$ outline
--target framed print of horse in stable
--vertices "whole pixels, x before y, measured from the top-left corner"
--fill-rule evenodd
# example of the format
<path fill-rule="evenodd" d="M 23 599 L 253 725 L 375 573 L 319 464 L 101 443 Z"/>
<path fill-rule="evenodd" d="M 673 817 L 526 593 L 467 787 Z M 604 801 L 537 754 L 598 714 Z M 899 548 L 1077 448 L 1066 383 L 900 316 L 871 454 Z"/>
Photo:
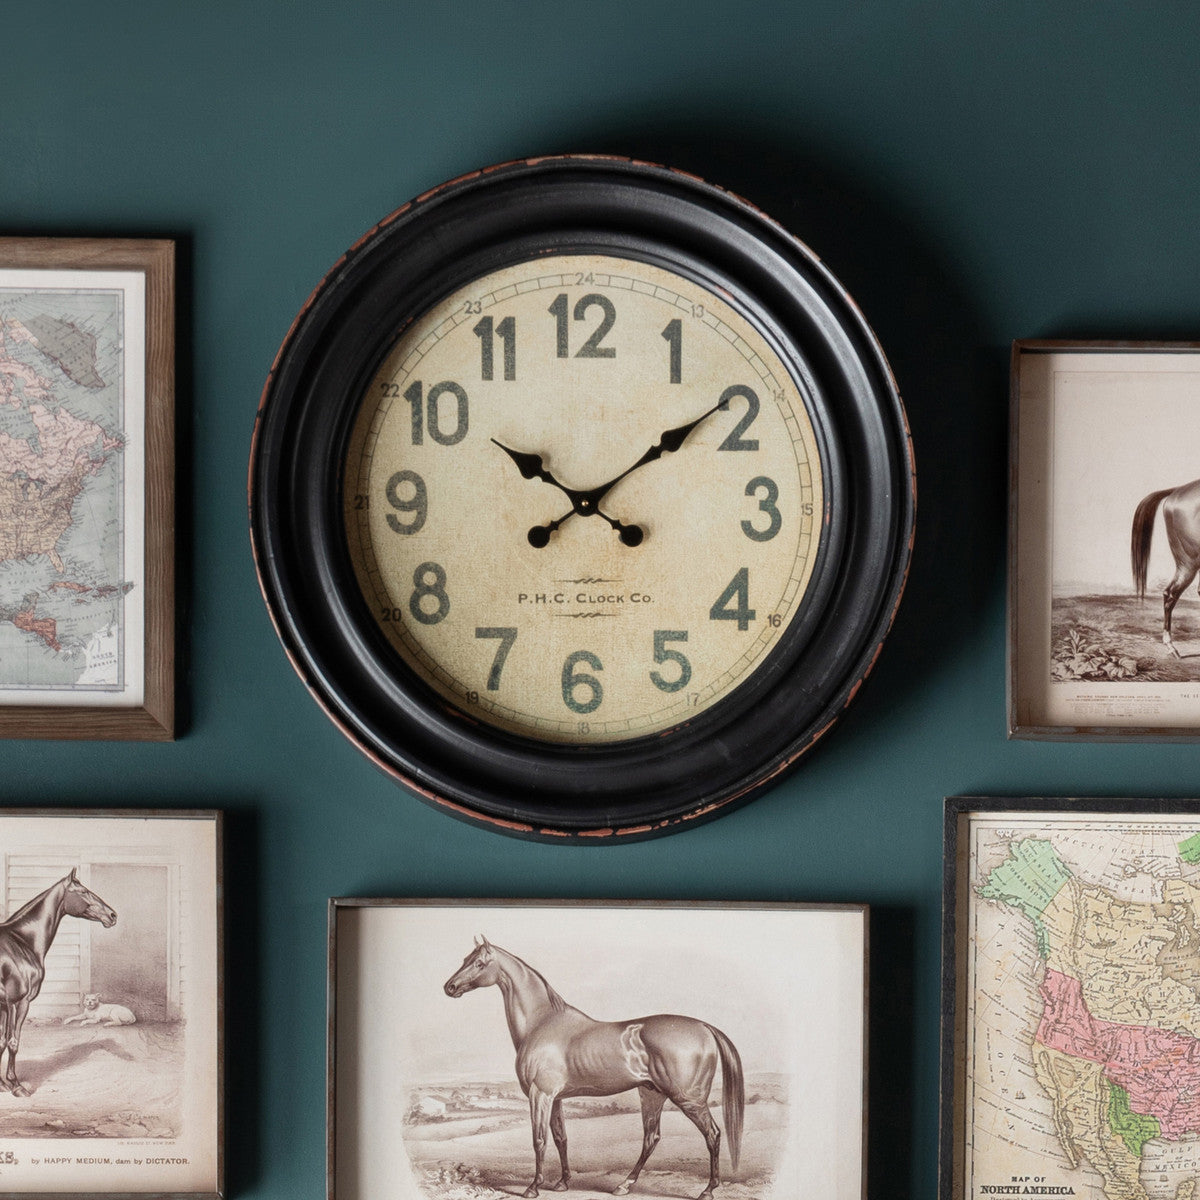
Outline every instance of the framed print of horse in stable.
<path fill-rule="evenodd" d="M 224 1195 L 223 1152 L 221 818 L 215 811 L 49 810 L 0 811 L 0 977 L 6 981 L 0 1004 L 0 1194 L 25 1197 L 148 1196 L 213 1200 Z"/>
<path fill-rule="evenodd" d="M 168 240 L 0 238 L 0 737 L 170 740 L 174 733 L 174 415 L 174 244 Z"/>
<path fill-rule="evenodd" d="M 1010 514 L 1008 720 L 1010 737 L 1114 740 L 1194 738 L 1200 730 L 1200 604 L 1191 589 L 1200 568 L 1200 440 L 1192 435 L 1200 424 L 1200 344 L 1017 341 L 1012 354 L 1012 480 Z"/>
<path fill-rule="evenodd" d="M 867 909 L 856 905 L 333 899 L 329 907 L 328 1200 L 442 1200 L 494 1192 L 531 1197 L 554 1191 L 751 1200 L 861 1200 L 865 1197 Z"/>

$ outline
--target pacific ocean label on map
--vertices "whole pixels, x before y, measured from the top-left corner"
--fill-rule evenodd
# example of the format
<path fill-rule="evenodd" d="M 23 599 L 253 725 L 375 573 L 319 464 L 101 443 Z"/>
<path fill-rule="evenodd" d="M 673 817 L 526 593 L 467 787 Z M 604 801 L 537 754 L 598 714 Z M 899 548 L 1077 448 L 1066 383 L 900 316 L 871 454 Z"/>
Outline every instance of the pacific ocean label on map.
<path fill-rule="evenodd" d="M 124 687 L 125 598 L 133 586 L 126 567 L 124 483 L 126 436 L 125 424 L 124 295 L 118 288 L 9 288 L 0 286 L 0 691 L 118 692 Z"/>

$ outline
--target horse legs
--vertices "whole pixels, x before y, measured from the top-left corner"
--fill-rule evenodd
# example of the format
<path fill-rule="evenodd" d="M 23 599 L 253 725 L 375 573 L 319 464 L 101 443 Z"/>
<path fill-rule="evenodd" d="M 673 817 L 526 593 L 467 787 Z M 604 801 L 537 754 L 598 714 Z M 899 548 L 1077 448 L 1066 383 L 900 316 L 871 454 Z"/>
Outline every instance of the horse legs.
<path fill-rule="evenodd" d="M 7 1050 L 12 1026 L 12 1003 L 4 1000 L 0 1005 L 0 1067 L 4 1066 L 4 1057 Z M 0 1086 L 7 1090 L 11 1090 L 7 1078 L 0 1074 Z M 12 1068 L 4 1067 L 5 1074 Z"/>
<path fill-rule="evenodd" d="M 564 1191 L 568 1189 L 570 1177 L 567 1154 L 567 1141 L 560 1097 L 556 1097 L 552 1103 L 550 1118 L 550 1130 L 558 1152 L 561 1166 L 561 1177 L 559 1183 L 554 1186 L 553 1190 Z"/>
<path fill-rule="evenodd" d="M 719 1184 L 719 1154 L 721 1134 L 719 1129 L 711 1115 L 706 1102 L 672 1096 L 672 1100 L 697 1127 L 703 1135 L 710 1155 L 710 1177 L 707 1185 L 696 1200 L 713 1200 L 713 1191 Z"/>
<path fill-rule="evenodd" d="M 661 1114 L 666 1098 L 664 1094 L 653 1088 L 644 1084 L 639 1086 L 644 1136 L 641 1154 L 635 1165 L 627 1177 L 614 1191 L 614 1195 L 623 1196 L 627 1194 L 630 1188 L 637 1180 L 644 1165 L 660 1139 L 659 1129 Z"/>
<path fill-rule="evenodd" d="M 533 1180 L 523 1194 L 526 1200 L 532 1200 L 537 1197 L 544 1178 L 543 1173 L 544 1156 L 548 1134 L 551 1124 L 551 1117 L 557 1102 L 557 1098 L 546 1092 L 541 1091 L 536 1085 L 530 1085 L 529 1092 L 533 1145 L 535 1160 L 535 1172 Z M 559 1149 L 561 1154 L 565 1146 L 565 1129 L 564 1131 L 564 1147 Z"/>
<path fill-rule="evenodd" d="M 1173 643 L 1171 633 L 1171 623 L 1173 610 L 1179 598 L 1191 583 L 1197 572 L 1197 566 L 1179 562 L 1174 576 L 1164 589 L 1163 596 L 1164 615 L 1162 641 L 1175 656 L 1179 658 L 1179 653 Z"/>
<path fill-rule="evenodd" d="M 6 1046 L 9 1054 L 6 1079 L 4 1080 L 15 1096 L 27 1096 L 31 1094 L 30 1089 L 20 1082 L 16 1074 L 16 1058 L 23 1024 L 28 1011 L 30 1001 L 27 996 L 10 1005 L 5 1005 L 9 1012 Z"/>

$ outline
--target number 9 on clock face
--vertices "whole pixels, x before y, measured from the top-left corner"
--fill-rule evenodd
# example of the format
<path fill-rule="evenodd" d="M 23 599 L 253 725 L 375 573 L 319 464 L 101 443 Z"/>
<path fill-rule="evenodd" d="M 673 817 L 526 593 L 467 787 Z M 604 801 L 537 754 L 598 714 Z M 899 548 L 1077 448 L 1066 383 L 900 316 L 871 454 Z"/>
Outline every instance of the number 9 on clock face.
<path fill-rule="evenodd" d="M 485 274 L 446 295 L 398 335 L 362 394 L 344 465 L 344 521 L 354 575 L 375 622 L 410 668 L 446 701 L 488 725 L 548 742 L 612 743 L 664 731 L 712 708 L 755 674 L 801 612 L 820 548 L 825 499 L 821 452 L 803 383 L 776 350 L 772 335 L 727 300 L 682 274 L 634 257 L 591 253 L 542 256 Z"/>

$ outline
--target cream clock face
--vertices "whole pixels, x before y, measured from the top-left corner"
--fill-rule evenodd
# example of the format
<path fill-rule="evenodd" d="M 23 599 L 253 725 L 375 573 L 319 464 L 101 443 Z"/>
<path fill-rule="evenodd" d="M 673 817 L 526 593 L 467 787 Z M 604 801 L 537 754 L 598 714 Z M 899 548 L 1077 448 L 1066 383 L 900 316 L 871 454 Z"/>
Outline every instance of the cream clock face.
<path fill-rule="evenodd" d="M 480 721 L 543 741 L 599 743 L 635 738 L 676 726 L 727 697 L 760 667 L 802 608 L 820 542 L 824 498 L 818 442 L 799 386 L 763 333 L 725 300 L 683 276 L 629 257 L 561 254 L 490 273 L 452 294 L 402 333 L 368 387 L 353 429 L 344 475 L 345 524 L 357 582 L 379 626 L 412 669 L 447 700 Z"/>

